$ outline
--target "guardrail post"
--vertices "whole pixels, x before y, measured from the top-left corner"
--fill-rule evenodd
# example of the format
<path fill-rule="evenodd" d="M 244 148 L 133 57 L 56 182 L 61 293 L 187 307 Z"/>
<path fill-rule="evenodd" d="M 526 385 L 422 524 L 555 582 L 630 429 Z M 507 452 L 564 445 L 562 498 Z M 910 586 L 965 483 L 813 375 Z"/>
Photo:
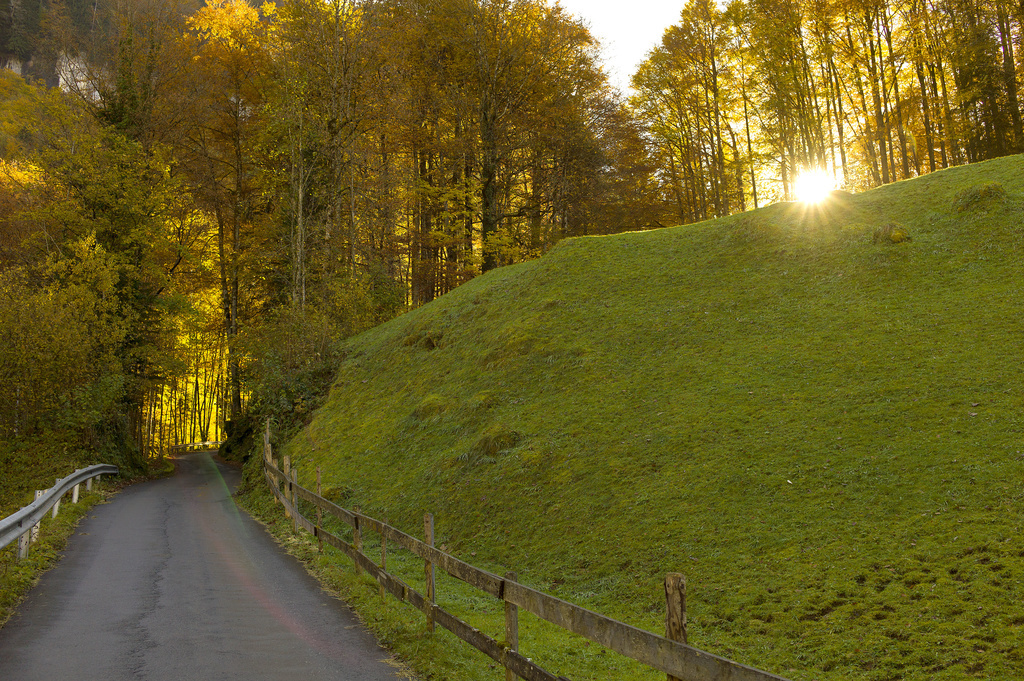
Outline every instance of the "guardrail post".
<path fill-rule="evenodd" d="M 30 537 L 28 533 L 23 533 L 18 540 L 18 559 L 22 560 L 28 557 L 30 542 Z"/>
<path fill-rule="evenodd" d="M 353 529 L 353 546 L 358 553 L 362 553 L 362 540 L 359 514 L 361 513 L 359 506 L 354 506 Z M 362 574 L 362 570 L 358 561 L 355 561 L 355 574 L 358 576 Z"/>
<path fill-rule="evenodd" d="M 33 544 L 38 540 L 41 524 L 37 522 L 30 530 L 30 540 Z M 35 490 L 35 499 L 39 499 L 45 492 L 45 490 Z"/>
<path fill-rule="evenodd" d="M 509 651 L 518 652 L 518 606 L 505 600 L 505 642 Z M 506 681 L 514 681 L 519 677 L 510 669 L 506 668 Z M 504 577 L 506 581 L 516 582 L 518 575 L 514 572 L 506 572 Z"/>
<path fill-rule="evenodd" d="M 52 509 L 52 518 L 55 519 L 58 515 L 60 505 L 62 497 L 56 500 Z M 60 478 L 55 479 L 55 489 L 60 482 Z"/>
<path fill-rule="evenodd" d="M 77 504 L 79 500 L 80 490 L 80 484 L 76 484 L 73 489 L 72 496 L 72 503 Z"/>
<path fill-rule="evenodd" d="M 426 608 L 427 628 L 430 633 L 434 632 L 435 626 L 433 608 L 435 601 L 435 572 L 433 563 L 428 560 L 425 563 L 426 593 Z M 424 517 L 424 523 L 425 543 L 429 546 L 434 547 L 434 516 L 430 513 L 426 513 Z"/>
<path fill-rule="evenodd" d="M 92 488 L 93 478 L 89 478 L 86 482 L 86 490 L 91 492 Z"/>
<path fill-rule="evenodd" d="M 684 575 L 677 573 L 670 573 L 666 575 L 664 585 L 667 605 L 666 620 L 666 638 L 682 643 L 687 644 L 686 589 L 686 581 Z M 666 676 L 668 681 L 682 681 L 670 674 Z"/>

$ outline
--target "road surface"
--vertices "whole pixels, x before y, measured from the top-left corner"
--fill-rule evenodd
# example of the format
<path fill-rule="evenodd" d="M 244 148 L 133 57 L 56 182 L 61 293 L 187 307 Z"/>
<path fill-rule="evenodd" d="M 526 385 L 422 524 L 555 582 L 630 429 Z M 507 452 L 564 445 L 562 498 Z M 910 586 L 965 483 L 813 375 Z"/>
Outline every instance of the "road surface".
<path fill-rule="evenodd" d="M 182 456 L 176 476 L 128 487 L 106 504 L 96 506 L 79 526 L 58 566 L 44 575 L 12 620 L 0 632 L 0 681 L 69 681 L 78 679 L 176 681 L 200 680 L 301 680 L 390 681 L 407 678 L 344 604 L 323 591 L 296 559 L 282 552 L 264 529 L 236 507 L 229 494 L 241 477 L 237 471 L 214 462 L 208 452 Z"/>

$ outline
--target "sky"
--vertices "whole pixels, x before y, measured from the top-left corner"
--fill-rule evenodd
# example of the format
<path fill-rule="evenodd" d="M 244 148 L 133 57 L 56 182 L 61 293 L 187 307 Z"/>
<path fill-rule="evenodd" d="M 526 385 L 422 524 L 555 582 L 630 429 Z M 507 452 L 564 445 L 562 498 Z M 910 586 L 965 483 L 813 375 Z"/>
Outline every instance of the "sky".
<path fill-rule="evenodd" d="M 602 55 L 612 83 L 629 95 L 629 80 L 650 49 L 660 42 L 665 29 L 678 21 L 685 0 L 560 0 L 561 7 L 589 25 L 592 33 L 602 44 Z"/>

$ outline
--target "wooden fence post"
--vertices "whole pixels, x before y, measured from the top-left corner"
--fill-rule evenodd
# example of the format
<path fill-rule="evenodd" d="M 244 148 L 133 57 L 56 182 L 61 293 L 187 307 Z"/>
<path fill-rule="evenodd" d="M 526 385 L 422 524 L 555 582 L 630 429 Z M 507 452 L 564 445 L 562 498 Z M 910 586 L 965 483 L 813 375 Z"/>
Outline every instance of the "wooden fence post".
<path fill-rule="evenodd" d="M 425 563 L 426 595 L 426 604 L 427 630 L 432 633 L 435 629 L 433 608 L 435 601 L 435 572 L 433 563 L 428 560 Z M 426 513 L 424 517 L 424 523 L 425 543 L 429 546 L 434 547 L 434 518 L 432 513 Z"/>
<path fill-rule="evenodd" d="M 383 531 L 380 535 L 380 567 L 383 572 L 386 572 L 387 539 Z M 386 597 L 386 592 L 382 581 L 379 586 L 379 591 L 382 598 Z M 387 519 L 385 516 L 382 521 L 384 525 L 387 525 Z"/>
<path fill-rule="evenodd" d="M 297 469 L 293 468 L 291 472 L 291 480 L 290 484 L 291 496 L 291 501 L 294 506 L 296 511 L 292 518 L 293 522 L 293 532 L 298 532 L 298 519 L 299 515 L 298 506 L 298 497 L 295 488 L 298 484 L 297 475 Z"/>
<path fill-rule="evenodd" d="M 272 461 L 272 456 L 270 434 L 270 419 L 267 417 L 264 434 L 264 460 L 269 463 Z"/>
<path fill-rule="evenodd" d="M 275 491 L 281 491 L 281 482 L 275 474 L 272 478 L 272 483 L 275 488 Z M 271 460 L 275 468 L 279 470 L 283 470 L 283 462 L 280 466 L 275 458 Z M 279 497 L 275 494 L 273 494 L 275 503 L 283 506 L 283 503 Z"/>
<path fill-rule="evenodd" d="M 318 544 L 318 549 L 321 554 L 323 551 L 323 540 L 320 531 L 322 527 L 322 508 L 317 504 L 316 511 L 316 520 Z M 316 495 L 322 498 L 322 491 L 321 468 L 318 464 L 316 468 Z"/>
<path fill-rule="evenodd" d="M 666 575 L 664 584 L 667 608 L 666 615 L 666 638 L 682 643 L 687 644 L 686 591 L 686 581 L 684 575 L 677 573 L 670 573 Z M 667 681 L 681 681 L 679 678 L 667 674 Z"/>
<path fill-rule="evenodd" d="M 505 641 L 509 651 L 518 652 L 518 606 L 505 600 Z M 506 681 L 514 681 L 519 677 L 510 669 L 506 668 Z M 505 572 L 505 580 L 514 582 L 518 579 L 515 572 Z"/>
<path fill-rule="evenodd" d="M 362 553 L 362 540 L 359 514 L 361 513 L 360 506 L 354 506 L 353 527 L 353 546 L 358 553 Z M 360 565 L 357 560 L 354 565 L 356 575 L 358 576 L 362 574 L 362 570 Z"/>
<path fill-rule="evenodd" d="M 291 503 L 291 495 L 290 472 L 291 468 L 289 456 L 283 456 L 283 471 L 285 475 L 284 492 L 285 500 L 289 503 Z M 285 504 L 285 514 L 287 518 L 291 518 L 291 514 L 287 504 Z"/>

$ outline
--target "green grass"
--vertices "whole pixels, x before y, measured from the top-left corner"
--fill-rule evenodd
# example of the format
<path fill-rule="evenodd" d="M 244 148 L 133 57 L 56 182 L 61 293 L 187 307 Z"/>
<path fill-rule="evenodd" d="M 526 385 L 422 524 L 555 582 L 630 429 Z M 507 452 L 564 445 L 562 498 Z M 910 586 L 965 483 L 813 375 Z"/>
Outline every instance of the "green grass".
<path fill-rule="evenodd" d="M 694 226 L 563 242 L 542 259 L 483 275 L 433 303 L 350 340 L 331 395 L 310 426 L 284 447 L 308 483 L 318 463 L 335 498 L 420 535 L 422 512 L 435 512 L 440 540 L 460 557 L 497 571 L 514 570 L 527 582 L 652 631 L 663 629 L 661 580 L 669 570 L 687 574 L 690 642 L 705 650 L 797 679 L 947 679 L 1024 677 L 1024 587 L 1022 394 L 1024 374 L 1019 349 L 1024 327 L 1024 160 L 1019 156 L 949 170 L 853 196 L 838 195 L 818 209 L 787 203 Z M 634 667 L 555 632 L 522 649 L 570 678 L 637 679 Z M 892 222 L 908 230 L 912 242 L 872 243 L 874 230 Z M 440 670 L 435 678 L 500 678 Z"/>
<path fill-rule="evenodd" d="M 51 488 L 56 480 L 65 477 L 77 469 L 95 462 L 93 456 L 75 447 L 72 441 L 55 434 L 50 434 L 44 437 L 15 439 L 0 444 L 0 471 L 4 472 L 0 491 L 0 518 L 8 516 L 34 500 L 34 490 Z M 60 552 L 80 521 L 94 505 L 107 497 L 102 486 L 94 484 L 94 491 L 88 493 L 82 486 L 78 504 L 70 504 L 70 497 L 64 498 L 56 520 L 48 514 L 41 523 L 40 540 L 31 546 L 29 556 L 23 560 L 17 560 L 17 542 L 0 550 L 0 626 L 6 623 L 22 600 L 44 571 L 56 564 Z"/>
<path fill-rule="evenodd" d="M 33 501 L 35 490 L 51 488 L 55 480 L 63 478 L 78 468 L 96 463 L 95 457 L 76 446 L 73 441 L 58 434 L 50 434 L 45 436 L 25 438 L 18 438 L 0 443 L 0 470 L 4 473 L 0 489 L 0 518 L 7 516 Z"/>

